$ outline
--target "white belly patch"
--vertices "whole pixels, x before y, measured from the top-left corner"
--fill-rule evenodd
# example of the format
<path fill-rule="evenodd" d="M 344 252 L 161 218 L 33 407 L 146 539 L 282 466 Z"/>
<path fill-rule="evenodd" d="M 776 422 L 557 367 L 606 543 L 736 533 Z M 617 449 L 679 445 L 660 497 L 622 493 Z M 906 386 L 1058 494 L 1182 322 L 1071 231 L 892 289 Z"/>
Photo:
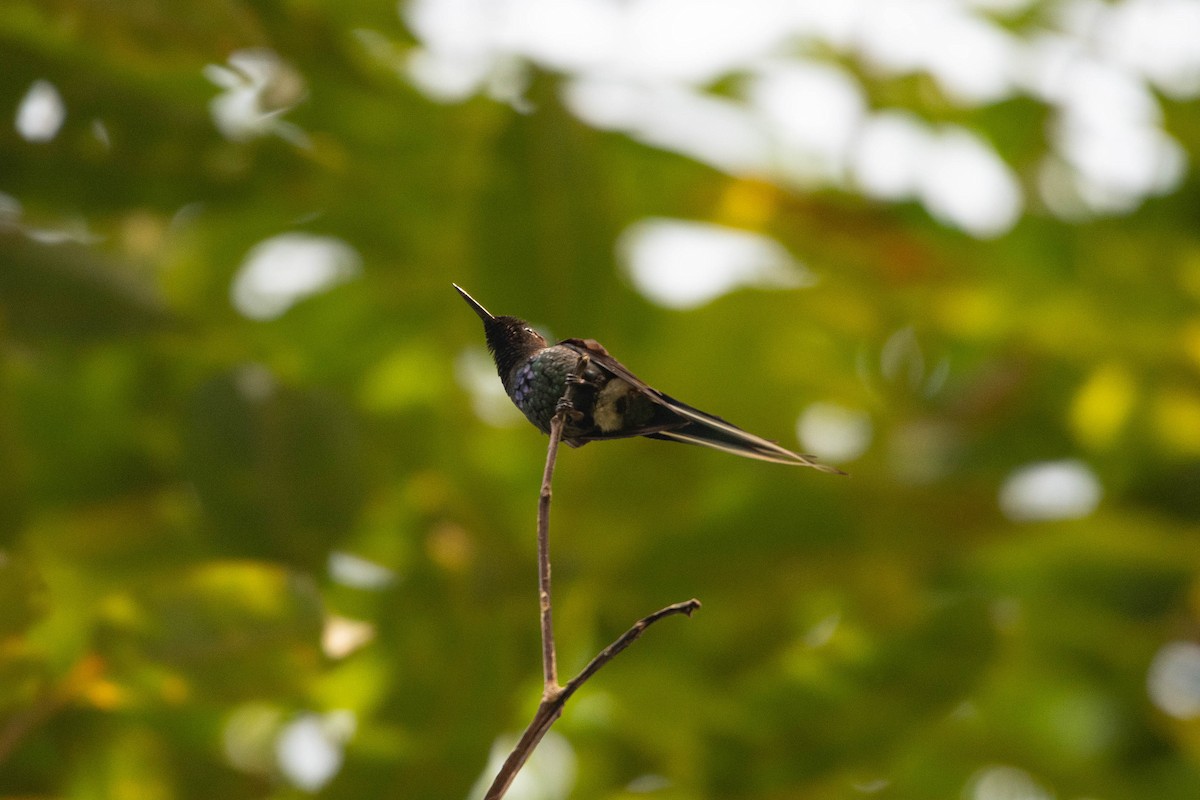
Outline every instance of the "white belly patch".
<path fill-rule="evenodd" d="M 602 432 L 609 433 L 619 430 L 624 426 L 626 413 L 630 405 L 633 395 L 637 395 L 637 390 L 629 384 L 622 380 L 613 377 L 598 393 L 593 409 L 593 420 Z"/>

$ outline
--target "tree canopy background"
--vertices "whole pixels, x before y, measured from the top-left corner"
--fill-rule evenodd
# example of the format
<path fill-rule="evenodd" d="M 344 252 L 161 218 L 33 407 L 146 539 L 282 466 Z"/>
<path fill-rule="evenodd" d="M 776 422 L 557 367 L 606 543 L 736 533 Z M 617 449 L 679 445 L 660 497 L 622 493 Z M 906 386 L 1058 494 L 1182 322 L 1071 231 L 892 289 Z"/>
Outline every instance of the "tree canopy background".
<path fill-rule="evenodd" d="M 695 619 L 664 622 L 573 698 L 512 798 L 1195 798 L 1200 782 L 1200 187 L 1192 166 L 1200 148 L 1200 4 L 1187 0 L 1032 2 L 413 2 L 8 0 L 0 12 L 0 309 L 0 796 L 30 798 L 467 797 L 496 749 L 525 724 L 540 693 L 533 522 L 545 442 L 503 399 L 475 318 L 449 286 L 458 281 L 494 312 L 521 315 L 558 337 L 595 337 L 655 386 L 793 448 L 814 450 L 852 473 L 847 480 L 647 440 L 604 443 L 560 454 L 552 529 L 560 667 L 568 675 L 644 613 L 696 595 L 705 605 Z"/>

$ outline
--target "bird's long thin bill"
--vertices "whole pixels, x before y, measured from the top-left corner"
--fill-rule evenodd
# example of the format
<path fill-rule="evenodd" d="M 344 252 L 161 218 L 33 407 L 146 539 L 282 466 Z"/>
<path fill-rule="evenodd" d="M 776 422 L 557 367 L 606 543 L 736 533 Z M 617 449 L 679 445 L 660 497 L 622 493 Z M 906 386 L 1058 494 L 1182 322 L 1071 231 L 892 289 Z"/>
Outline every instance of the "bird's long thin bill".
<path fill-rule="evenodd" d="M 486 321 L 494 319 L 493 315 L 489 312 L 468 293 L 456 284 L 452 284 L 454 287 L 480 318 Z"/>

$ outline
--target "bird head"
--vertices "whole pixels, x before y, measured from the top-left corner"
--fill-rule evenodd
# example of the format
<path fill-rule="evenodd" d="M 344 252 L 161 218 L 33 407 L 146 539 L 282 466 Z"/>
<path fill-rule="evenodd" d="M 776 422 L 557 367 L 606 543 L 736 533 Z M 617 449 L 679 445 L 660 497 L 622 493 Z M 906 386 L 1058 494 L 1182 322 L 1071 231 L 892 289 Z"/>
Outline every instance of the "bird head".
<path fill-rule="evenodd" d="M 483 323 L 487 345 L 494 358 L 498 371 L 502 379 L 507 380 L 512 368 L 548 344 L 545 338 L 525 321 L 513 316 L 494 316 L 464 290 L 455 283 L 454 287 L 480 318 Z"/>

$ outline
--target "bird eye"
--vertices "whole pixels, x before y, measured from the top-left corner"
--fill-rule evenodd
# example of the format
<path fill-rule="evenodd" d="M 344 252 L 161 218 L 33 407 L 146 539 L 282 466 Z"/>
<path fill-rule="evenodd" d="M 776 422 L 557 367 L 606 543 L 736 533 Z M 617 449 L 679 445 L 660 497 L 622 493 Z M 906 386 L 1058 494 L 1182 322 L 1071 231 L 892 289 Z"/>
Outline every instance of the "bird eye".
<path fill-rule="evenodd" d="M 526 332 L 531 334 L 535 334 L 535 331 L 531 328 L 526 326 L 525 330 Z"/>

